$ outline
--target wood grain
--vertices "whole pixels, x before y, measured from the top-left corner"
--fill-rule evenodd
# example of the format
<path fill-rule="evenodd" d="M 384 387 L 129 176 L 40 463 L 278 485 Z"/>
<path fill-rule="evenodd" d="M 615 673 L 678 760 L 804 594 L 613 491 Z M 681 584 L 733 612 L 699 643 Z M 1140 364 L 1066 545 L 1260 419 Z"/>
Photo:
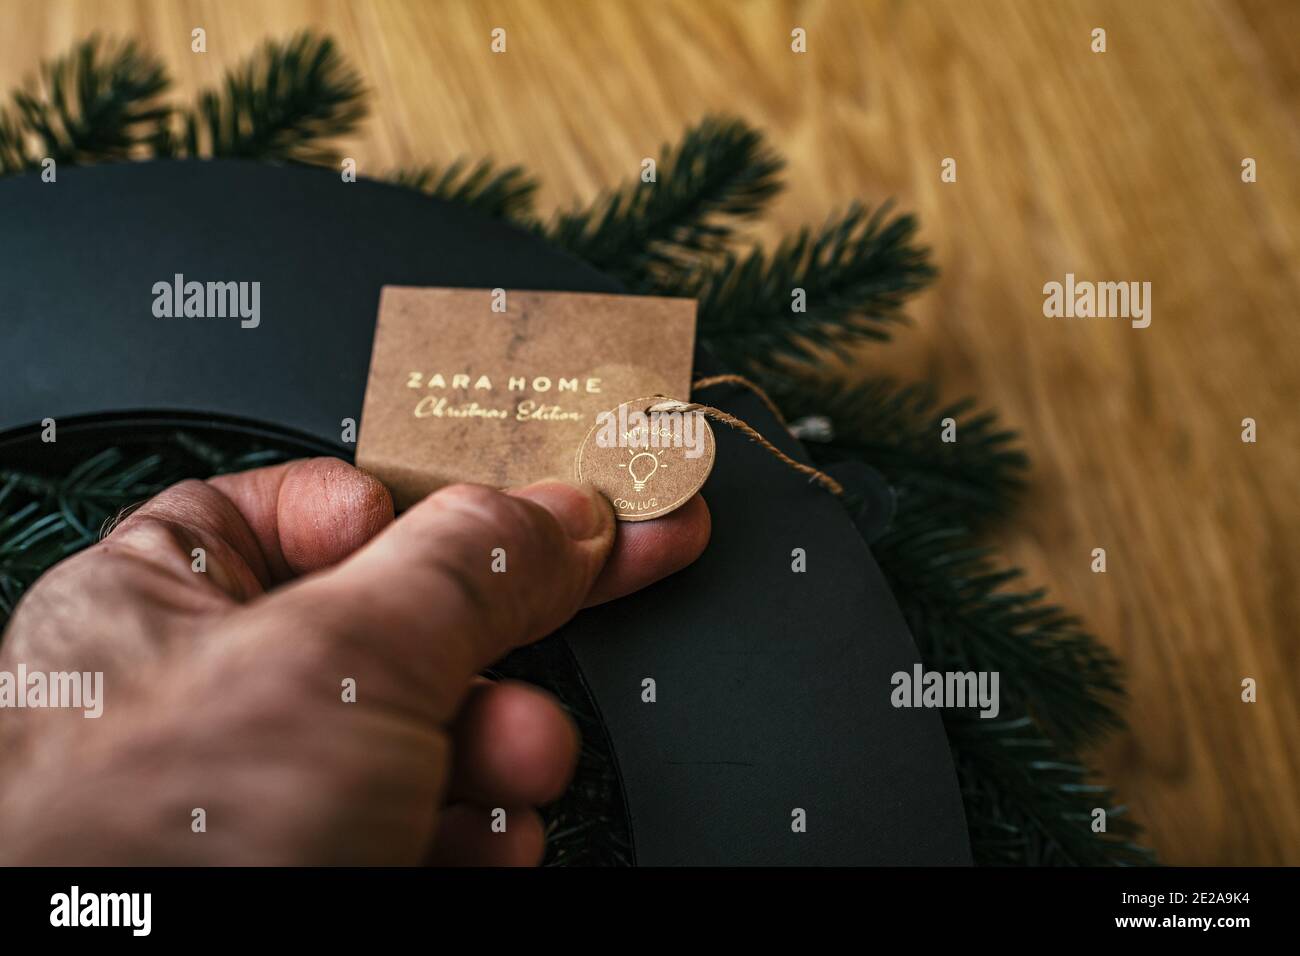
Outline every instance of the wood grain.
<path fill-rule="evenodd" d="M 640 161 L 706 111 L 730 111 L 762 125 L 790 160 L 789 187 L 757 236 L 820 220 L 850 199 L 894 197 L 918 213 L 944 275 L 910 310 L 918 322 L 893 345 L 864 352 L 856 368 L 938 378 L 949 396 L 974 393 L 1022 431 L 1035 462 L 1030 499 L 999 543 L 1123 656 L 1130 678 L 1129 729 L 1098 756 L 1167 863 L 1300 864 L 1300 730 L 1297 577 L 1300 361 L 1296 304 L 1300 299 L 1300 127 L 1300 6 L 1287 0 L 1102 2 L 540 2 L 102 2 L 3 0 L 0 4 L 0 89 L 92 30 L 138 37 L 161 55 L 186 95 L 210 82 L 263 39 L 309 26 L 332 33 L 372 86 L 374 116 L 346 148 L 365 174 L 470 153 L 524 164 L 543 178 L 542 208 L 579 200 L 638 170 Z M 1071 271 L 1083 279 L 1153 282 L 1153 325 L 1140 331 L 1121 321 L 1045 319 L 1042 285 Z M 489 31 L 507 28 L 507 54 L 489 53 Z M 1092 548 L 1107 548 L 1109 573 L 1089 572 Z M 207 29 L 209 53 L 190 53 L 192 27 Z M 790 52 L 792 27 L 808 30 L 809 53 Z M 1240 441 L 1242 418 L 1258 420 L 1259 443 Z M 1242 677 L 1258 681 L 1259 702 L 1240 702 Z M 958 182 L 940 183 L 942 158 L 958 160 Z M 1108 52 L 1090 52 L 1090 30 L 1108 30 Z M 1241 182 L 1240 161 L 1257 159 L 1259 182 Z"/>

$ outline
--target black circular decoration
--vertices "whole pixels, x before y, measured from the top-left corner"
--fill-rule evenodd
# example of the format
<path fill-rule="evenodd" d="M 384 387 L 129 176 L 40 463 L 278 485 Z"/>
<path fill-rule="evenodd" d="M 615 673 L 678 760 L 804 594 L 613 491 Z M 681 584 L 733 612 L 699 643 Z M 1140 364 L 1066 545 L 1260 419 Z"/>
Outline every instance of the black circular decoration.
<path fill-rule="evenodd" d="M 344 419 L 359 421 L 380 288 L 385 284 L 617 292 L 619 284 L 519 229 L 395 186 L 345 182 L 327 169 L 190 161 L 61 169 L 56 185 L 28 175 L 0 182 L 0 342 L 11 361 L 0 384 L 0 462 L 45 468 L 65 467 L 71 450 L 112 435 L 160 433 L 175 427 L 262 436 L 295 453 L 352 454 L 342 439 Z M 936 711 L 892 707 L 890 676 L 917 663 L 917 651 L 851 514 L 834 498 L 728 429 L 717 429 L 717 463 L 704 490 L 713 518 L 713 540 L 697 564 L 641 593 L 583 613 L 543 646 L 572 655 L 576 680 L 587 685 L 594 727 L 605 729 L 622 794 L 610 794 L 628 828 L 628 857 L 639 864 L 963 864 L 971 855 L 947 741 Z M 260 325 L 242 329 L 238 319 L 156 318 L 152 287 L 178 274 L 201 281 L 261 281 Z M 706 399 L 750 423 L 790 455 L 806 460 L 799 446 L 753 395 L 717 388 Z M 60 425 L 57 449 L 37 441 L 39 422 L 51 417 Z M 655 680 L 656 702 L 642 701 L 642 680 Z M 797 548 L 805 555 L 806 572 L 791 569 Z M 719 371 L 701 354 L 697 373 Z M 807 821 L 802 833 L 791 824 L 799 810 Z"/>

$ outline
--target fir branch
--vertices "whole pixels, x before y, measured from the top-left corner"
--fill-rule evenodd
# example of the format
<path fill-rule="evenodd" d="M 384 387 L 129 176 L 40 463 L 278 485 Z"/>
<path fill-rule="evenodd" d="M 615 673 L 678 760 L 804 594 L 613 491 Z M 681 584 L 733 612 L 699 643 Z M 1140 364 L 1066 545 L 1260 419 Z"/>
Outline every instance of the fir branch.
<path fill-rule="evenodd" d="M 473 208 L 489 216 L 523 222 L 531 220 L 534 197 L 539 184 L 518 165 L 499 170 L 490 160 L 482 160 L 469 169 L 465 160 L 459 159 L 444 168 L 428 166 L 396 170 L 387 177 L 390 182 L 420 191 L 426 195 Z"/>
<path fill-rule="evenodd" d="M 552 241 L 639 292 L 679 284 L 700 258 L 719 253 L 739 222 L 755 216 L 781 187 L 778 176 L 785 162 L 766 147 L 761 133 L 735 118 L 709 117 L 687 130 L 676 147 L 664 146 L 656 165 L 656 182 L 630 181 L 617 190 L 604 194 L 588 207 L 557 215 L 544 231 Z"/>
<path fill-rule="evenodd" d="M 1080 628 L 1078 620 L 1044 601 L 1044 590 L 1008 591 L 1020 570 L 1000 568 L 991 561 L 991 550 L 975 545 L 965 528 L 900 508 L 892 528 L 871 547 L 906 617 L 927 668 L 944 671 L 999 672 L 1001 698 L 1008 708 L 1023 707 L 1050 738 L 1074 748 L 1123 726 L 1115 709 L 1123 695 L 1118 663 L 1111 653 Z"/>
<path fill-rule="evenodd" d="M 1015 434 L 999 429 L 992 414 L 971 414 L 969 401 L 939 407 L 930 389 L 877 380 L 846 390 L 811 382 L 775 392 L 784 410 L 793 416 L 822 413 L 831 420 L 831 438 L 807 445 L 818 465 L 858 459 L 880 469 L 895 487 L 897 506 L 890 529 L 872 547 L 929 670 L 998 672 L 1002 720 L 989 721 L 950 711 L 944 717 L 959 776 L 977 863 L 1000 865 L 1150 863 L 1150 854 L 1133 842 L 1140 830 L 1123 815 L 1109 789 L 1088 782 L 1091 774 L 1074 753 L 1123 725 L 1116 711 L 1123 694 L 1117 661 L 1067 614 L 1044 601 L 1045 592 L 1008 590 L 1021 572 L 996 566 L 990 549 L 978 546 L 971 530 L 1007 513 L 1021 488 L 1027 460 L 1012 444 Z M 939 441 L 942 418 L 956 420 L 958 442 Z M 1092 832 L 1092 812 L 1099 807 L 1107 810 L 1108 833 Z"/>
<path fill-rule="evenodd" d="M 37 502 L 30 502 L 0 515 L 0 631 L 22 594 L 40 574 L 60 560 L 85 546 L 88 542 L 67 524 L 66 519 L 56 510 L 44 508 Z M 0 486 L 0 500 L 14 487 L 10 483 Z"/>
<path fill-rule="evenodd" d="M 880 470 L 895 488 L 897 509 L 890 528 L 872 548 L 894 591 L 928 667 L 938 670 L 998 671 L 1001 675 L 1003 698 L 1013 706 L 1025 706 L 1050 736 L 1072 747 L 1121 725 L 1114 708 L 1123 692 L 1115 659 L 1059 607 L 1044 603 L 1044 591 L 1007 591 L 1021 572 L 994 565 L 991 551 L 975 543 L 974 530 L 1008 511 L 1021 487 L 1028 459 L 1010 445 L 1014 434 L 997 428 L 991 414 L 968 415 L 969 401 L 938 408 L 929 389 L 876 381 L 845 391 L 809 383 L 801 393 L 779 393 L 787 411 L 797 415 L 817 411 L 830 416 L 834 435 L 829 443 L 809 443 L 808 448 L 820 466 L 855 458 Z M 957 442 L 940 441 L 941 420 L 949 416 L 957 423 Z"/>
<path fill-rule="evenodd" d="M 1094 774 L 1071 753 L 1037 732 L 1030 717 L 1004 713 L 1000 719 L 987 720 L 974 716 L 948 716 L 944 723 L 953 751 L 970 831 L 973 857 L 977 865 L 1052 866 L 1144 865 L 1154 863 L 1154 854 L 1134 842 L 1141 831 L 1108 787 L 1092 782 Z M 1094 832 L 1095 810 L 1105 810 L 1105 832 Z"/>
<path fill-rule="evenodd" d="M 169 111 L 157 101 L 170 82 L 160 61 L 138 49 L 134 42 L 114 43 L 95 36 L 77 45 L 72 52 L 42 65 L 39 81 L 12 93 L 13 109 L 0 112 L 0 175 L 39 167 L 45 157 L 62 164 L 127 159 L 155 138 Z"/>
<path fill-rule="evenodd" d="M 845 357 L 851 345 L 866 340 L 888 340 L 890 324 L 901 320 L 901 306 L 907 297 L 926 286 L 936 274 L 927 249 L 913 245 L 917 224 L 910 214 L 891 218 L 888 202 L 872 213 L 857 203 L 815 232 L 805 229 L 782 243 L 770 258 L 759 248 L 741 258 L 731 254 L 715 267 L 698 270 L 674 290 L 663 286 L 658 290 L 699 299 L 699 339 L 728 365 L 753 372 L 780 367 L 781 361 L 814 362 L 820 348 Z M 805 311 L 794 311 L 794 292 L 803 289 Z"/>
<path fill-rule="evenodd" d="M 207 441 L 192 432 L 176 431 L 170 437 L 170 441 L 176 448 L 184 451 L 189 459 L 185 464 L 189 477 L 206 477 L 231 473 L 283 463 L 292 456 L 283 449 L 263 446 L 258 442 L 249 443 L 247 439 L 234 443 L 233 448 L 229 440 L 219 444 Z"/>
<path fill-rule="evenodd" d="M 158 475 L 160 458 L 150 454 L 128 464 L 122 451 L 110 447 L 87 459 L 59 478 L 13 469 L 0 469 L 0 626 L 4 623 L 22 593 L 40 574 L 63 558 L 95 542 L 105 522 L 123 508 L 152 494 L 163 485 Z"/>
<path fill-rule="evenodd" d="M 336 149 L 324 140 L 349 134 L 366 115 L 365 92 L 360 78 L 339 51 L 331 38 L 304 31 L 285 43 L 271 41 L 241 65 L 227 73 L 221 90 L 203 92 L 192 109 L 182 112 L 180 140 L 164 135 L 156 144 L 158 153 L 330 164 L 339 158 Z"/>
<path fill-rule="evenodd" d="M 0 176 L 14 174 L 33 167 L 33 162 L 28 158 L 27 150 L 26 133 L 14 117 L 6 109 L 0 108 Z"/>
<path fill-rule="evenodd" d="M 1022 493 L 1028 459 L 1016 443 L 1017 433 L 1000 427 L 993 413 L 975 411 L 972 399 L 940 405 L 931 385 L 903 385 L 877 377 L 847 388 L 820 380 L 774 383 L 773 396 L 792 418 L 823 414 L 831 423 L 831 438 L 810 447 L 824 465 L 846 459 L 863 460 L 881 472 L 899 492 L 899 506 L 925 512 L 933 518 L 951 521 L 977 531 L 1008 514 Z M 954 420 L 956 442 L 941 441 L 944 419 Z"/>

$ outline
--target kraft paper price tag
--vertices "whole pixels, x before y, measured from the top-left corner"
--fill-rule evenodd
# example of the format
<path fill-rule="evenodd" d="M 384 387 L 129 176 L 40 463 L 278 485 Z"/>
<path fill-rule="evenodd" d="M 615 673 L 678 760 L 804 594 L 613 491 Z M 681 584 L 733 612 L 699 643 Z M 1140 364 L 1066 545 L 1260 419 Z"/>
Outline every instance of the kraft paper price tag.
<path fill-rule="evenodd" d="M 637 521 L 660 517 L 681 506 L 700 490 L 711 471 L 716 454 L 714 436 L 706 418 L 699 410 L 683 410 L 685 403 L 653 396 L 630 402 L 600 415 L 580 447 L 575 462 L 575 477 L 594 485 L 611 503 L 618 520 Z"/>
<path fill-rule="evenodd" d="M 357 464 L 387 484 L 400 510 L 446 484 L 465 481 L 503 487 L 573 474 L 575 453 L 596 422 L 597 415 L 643 395 L 689 395 L 695 332 L 695 301 L 686 299 L 558 292 L 387 287 L 382 292 L 356 457 Z"/>

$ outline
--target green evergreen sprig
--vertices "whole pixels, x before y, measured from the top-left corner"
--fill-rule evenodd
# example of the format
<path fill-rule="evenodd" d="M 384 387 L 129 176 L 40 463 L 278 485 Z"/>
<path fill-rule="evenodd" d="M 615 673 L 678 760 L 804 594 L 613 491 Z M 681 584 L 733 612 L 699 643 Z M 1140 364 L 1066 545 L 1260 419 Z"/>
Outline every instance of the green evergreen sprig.
<path fill-rule="evenodd" d="M 518 165 L 500 169 L 486 158 L 472 165 L 464 160 L 456 160 L 444 167 L 430 165 L 396 170 L 387 177 L 390 182 L 419 191 L 427 195 L 474 209 L 488 216 L 525 222 L 531 218 L 538 183 Z"/>
<path fill-rule="evenodd" d="M 159 155 L 184 155 L 332 164 L 339 158 L 331 139 L 351 133 L 366 115 L 365 91 L 360 78 L 340 53 L 332 39 L 304 31 L 285 43 L 271 42 L 226 75 L 221 89 L 202 92 L 193 107 L 179 112 L 181 131 L 178 139 L 163 130 L 156 141 Z"/>
<path fill-rule="evenodd" d="M 1011 588 L 1022 572 L 994 564 L 992 550 L 978 545 L 964 527 L 900 504 L 891 529 L 871 548 L 896 595 L 928 668 L 944 671 L 999 672 L 1002 701 L 1009 707 L 1026 708 L 1046 735 L 1068 747 L 1076 747 L 1122 726 L 1115 708 L 1123 694 L 1117 662 L 1107 650 L 1081 628 L 1078 620 L 1045 600 L 1044 590 L 1017 591 Z"/>
<path fill-rule="evenodd" d="M 978 411 L 972 398 L 942 404 L 930 383 L 902 384 L 885 377 L 873 377 L 847 388 L 834 382 L 776 379 L 771 392 L 792 417 L 823 415 L 832 422 L 832 434 L 813 448 L 820 461 L 827 464 L 846 459 L 867 461 L 887 476 L 903 498 L 903 505 L 928 516 L 978 531 L 1011 513 L 1024 487 L 1028 462 L 1014 431 L 1001 427 L 993 413 Z M 954 441 L 942 441 L 947 420 L 952 423 Z"/>
<path fill-rule="evenodd" d="M 0 628 L 14 608 L 22 592 L 47 568 L 98 539 L 99 530 L 115 511 L 148 496 L 158 484 L 144 480 L 159 464 L 153 455 L 127 464 L 123 452 L 111 447 L 87 458 L 63 476 L 52 476 L 12 469 L 0 469 Z"/>
<path fill-rule="evenodd" d="M 1005 708 L 997 720 L 945 713 L 944 725 L 953 752 L 976 864 L 1011 866 L 1106 866 L 1149 865 L 1155 861 L 1150 851 L 1135 842 L 1141 831 L 1111 789 L 1095 781 L 1095 775 L 1069 751 L 1041 733 L 1029 715 Z"/>
<path fill-rule="evenodd" d="M 545 228 L 545 236 L 607 274 L 617 277 L 632 291 L 652 291 L 662 284 L 673 285 L 682 271 L 694 269 L 699 259 L 721 251 L 740 223 L 757 215 L 782 186 L 778 177 L 785 162 L 768 148 L 761 133 L 736 118 L 709 117 L 686 130 L 677 146 L 664 146 L 657 161 L 653 183 L 637 178 L 602 196 L 587 207 L 558 214 Z"/>
<path fill-rule="evenodd" d="M 70 53 L 42 65 L 39 76 L 11 95 L 12 106 L 0 112 L 0 175 L 38 168 L 47 157 L 59 164 L 128 159 L 146 146 L 169 111 L 158 99 L 170 83 L 161 62 L 140 50 L 133 42 L 112 43 L 97 36 L 78 44 Z"/>
<path fill-rule="evenodd" d="M 77 46 L 73 51 L 42 66 L 39 79 L 12 94 L 12 106 L 0 111 L 0 176 L 36 169 L 46 157 L 58 163 L 85 163 L 161 157 L 216 157 L 333 164 L 339 155 L 331 140 L 352 132 L 366 114 L 365 91 L 359 76 L 343 57 L 332 39 L 307 31 L 284 42 L 270 42 L 226 74 L 220 88 L 202 92 L 191 107 L 175 108 L 160 100 L 172 83 L 161 63 L 131 42 L 111 42 L 95 36 Z"/>
<path fill-rule="evenodd" d="M 936 275 L 927 250 L 914 244 L 916 221 L 911 215 L 891 216 L 888 202 L 872 212 L 857 202 L 816 230 L 804 229 L 782 242 L 771 256 L 758 247 L 743 255 L 730 254 L 716 266 L 697 270 L 677 290 L 699 300 L 700 337 L 715 354 L 734 367 L 758 373 L 782 370 L 789 362 L 815 364 L 824 358 L 822 351 L 848 358 L 852 347 L 865 341 L 884 341 L 890 337 L 890 326 L 902 320 L 901 307 L 909 296 L 929 284 Z"/>
<path fill-rule="evenodd" d="M 824 467 L 847 460 L 864 461 L 883 473 L 895 492 L 896 508 L 890 528 L 871 547 L 901 608 L 928 671 L 998 672 L 1001 704 L 999 719 L 990 721 L 945 711 L 945 724 L 956 762 L 977 862 L 989 864 L 1122 864 L 1151 862 L 1150 854 L 1132 842 L 1138 831 L 1076 751 L 1122 726 L 1117 709 L 1124 695 L 1117 660 L 1068 614 L 1046 601 L 1043 589 L 1013 590 L 1021 571 L 997 566 L 992 549 L 979 544 L 976 530 L 1006 516 L 1022 488 L 1027 459 L 992 413 L 973 412 L 970 400 L 940 406 L 928 386 L 902 386 L 879 378 L 848 389 L 813 383 L 778 394 L 790 415 L 822 414 L 829 420 L 829 439 L 807 444 L 816 462 Z M 1107 831 L 1093 832 L 1096 809 L 1106 811 Z M 957 441 L 941 441 L 945 419 L 951 419 Z"/>

